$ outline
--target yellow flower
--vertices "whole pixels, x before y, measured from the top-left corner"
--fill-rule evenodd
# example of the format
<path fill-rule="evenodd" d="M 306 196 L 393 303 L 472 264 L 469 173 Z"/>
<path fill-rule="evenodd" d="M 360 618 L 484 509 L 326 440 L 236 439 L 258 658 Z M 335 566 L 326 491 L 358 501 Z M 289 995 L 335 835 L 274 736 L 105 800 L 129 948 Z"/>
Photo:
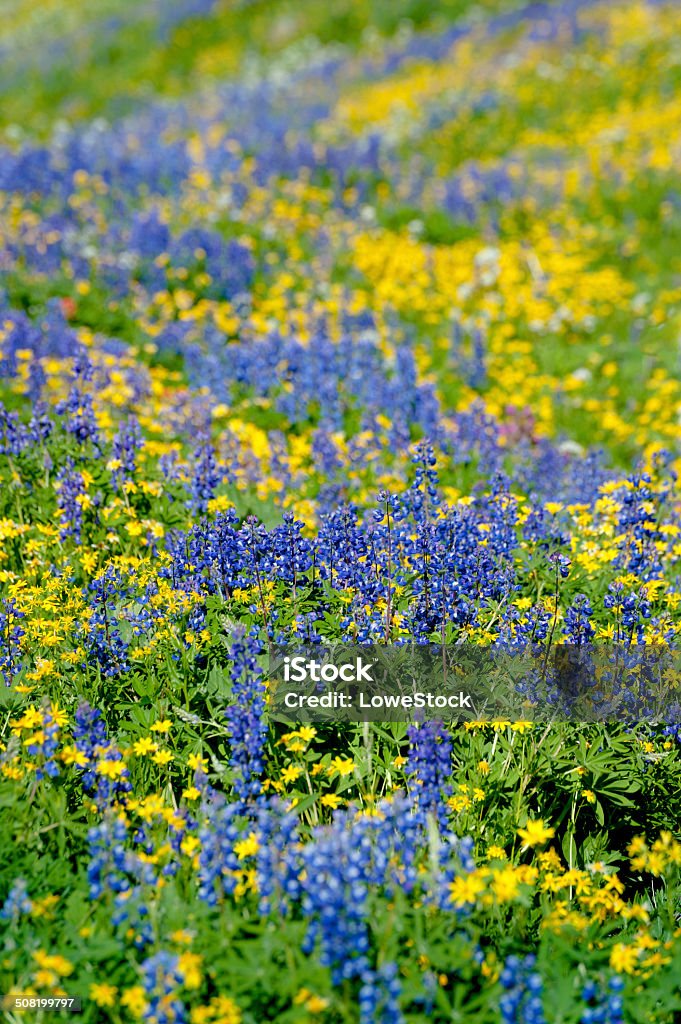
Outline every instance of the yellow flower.
<path fill-rule="evenodd" d="M 339 796 L 335 794 L 330 793 L 325 795 L 321 798 L 320 803 L 324 806 L 332 808 L 330 809 L 335 809 L 344 802 Z"/>
<path fill-rule="evenodd" d="M 526 827 L 517 830 L 519 836 L 523 839 L 526 846 L 535 846 L 543 844 L 555 835 L 555 829 L 546 825 L 542 819 L 538 819 L 533 821 L 528 821 Z"/>
<path fill-rule="evenodd" d="M 61 752 L 60 757 L 63 762 L 68 765 L 75 764 L 80 767 L 85 766 L 88 762 L 88 758 L 86 754 L 75 747 L 75 745 L 64 746 Z"/>
<path fill-rule="evenodd" d="M 453 810 L 457 812 L 459 811 L 466 810 L 470 807 L 471 801 L 469 797 L 465 795 L 455 795 L 448 798 L 447 805 Z"/>
<path fill-rule="evenodd" d="M 611 967 L 617 972 L 622 972 L 630 974 L 634 974 L 639 958 L 639 950 L 634 946 L 628 946 L 624 943 L 617 943 L 611 951 L 610 962 Z"/>
<path fill-rule="evenodd" d="M 212 514 L 219 512 L 223 512 L 233 507 L 232 503 L 226 495 L 220 495 L 208 501 L 207 506 L 207 511 Z M 220 407 L 216 406 L 213 412 L 214 417 Z"/>
<path fill-rule="evenodd" d="M 173 760 L 173 756 L 170 752 L 166 750 L 156 752 L 152 757 L 152 760 L 155 764 L 163 766 L 168 764 Z"/>
<path fill-rule="evenodd" d="M 52 971 L 61 976 L 67 976 L 71 974 L 74 968 L 70 961 L 59 955 L 50 955 L 40 950 L 32 954 L 33 958 L 40 967 L 48 971 Z"/>
<path fill-rule="evenodd" d="M 200 841 L 198 837 L 191 835 L 185 837 L 182 841 L 180 848 L 184 854 L 190 857 L 200 848 Z"/>
<path fill-rule="evenodd" d="M 287 785 L 294 781 L 301 775 L 303 771 L 302 767 L 295 765 L 290 765 L 285 768 L 281 775 L 281 781 L 286 785 Z"/>
<path fill-rule="evenodd" d="M 33 918 L 45 916 L 48 920 L 54 918 L 53 910 L 54 906 L 59 902 L 59 896 L 55 894 L 51 894 L 39 899 L 33 900 L 31 915 Z"/>
<path fill-rule="evenodd" d="M 195 1007 L 189 1015 L 190 1024 L 208 1024 L 208 1022 L 213 1020 L 213 1007 Z M 208 502 L 208 511 L 211 511 L 210 504 L 212 503 Z"/>
<path fill-rule="evenodd" d="M 136 985 L 122 992 L 120 1003 L 130 1011 L 133 1016 L 138 1017 L 142 1017 L 148 1005 L 144 990 L 141 985 Z"/>
<path fill-rule="evenodd" d="M 42 710 L 38 708 L 33 707 L 28 709 L 20 719 L 11 723 L 13 728 L 18 730 L 25 729 L 32 729 L 37 725 L 42 725 L 44 720 Z"/>
<path fill-rule="evenodd" d="M 488 847 L 487 854 L 488 859 L 492 860 L 495 859 L 506 859 L 506 853 L 503 847 L 493 844 Z"/>
<path fill-rule="evenodd" d="M 195 989 L 200 987 L 202 979 L 200 968 L 203 958 L 199 955 L 188 951 L 180 955 L 178 962 L 178 967 L 180 972 L 183 977 L 185 987 L 189 989 Z"/>
<path fill-rule="evenodd" d="M 54 723 L 61 727 L 67 723 L 68 719 L 68 714 L 55 703 L 48 709 Z"/>
<path fill-rule="evenodd" d="M 353 760 L 349 758 L 343 758 L 337 755 L 331 762 L 328 770 L 330 774 L 337 774 L 342 777 L 344 777 L 352 773 L 355 769 L 355 764 Z"/>
<path fill-rule="evenodd" d="M 195 770 L 199 769 L 203 770 L 208 767 L 208 760 L 199 754 L 190 754 L 187 762 L 189 769 Z"/>
<path fill-rule="evenodd" d="M 559 871 L 563 868 L 559 856 L 553 848 L 540 854 L 539 855 L 539 861 L 543 869 L 547 871 Z"/>
<path fill-rule="evenodd" d="M 257 853 L 260 847 L 256 834 L 252 832 L 246 838 L 235 843 L 234 847 L 234 851 L 240 861 Z"/>
<path fill-rule="evenodd" d="M 97 763 L 97 770 L 99 774 L 109 778 L 118 778 L 122 776 L 126 766 L 122 760 L 108 760 L 104 759 Z"/>
<path fill-rule="evenodd" d="M 135 754 L 139 756 L 143 756 L 152 751 L 156 751 L 158 748 L 157 744 L 149 737 L 144 737 L 134 743 L 133 748 Z"/>
<path fill-rule="evenodd" d="M 308 1012 L 314 1014 L 320 1013 L 329 1006 L 329 1000 L 316 995 L 311 995 L 304 1005 Z"/>
<path fill-rule="evenodd" d="M 169 732 L 172 727 L 172 722 L 169 720 L 163 720 L 155 722 L 150 728 L 150 731 L 155 732 L 161 733 L 165 733 Z"/>
<path fill-rule="evenodd" d="M 645 838 L 642 836 L 636 836 L 631 842 L 628 848 L 628 855 L 631 857 L 644 853 L 647 849 L 647 844 Z"/>
<path fill-rule="evenodd" d="M 491 887 L 499 902 L 508 902 L 514 899 L 517 894 L 519 886 L 519 881 L 514 868 L 511 865 L 500 870 L 493 872 Z"/>
<path fill-rule="evenodd" d="M 485 890 L 485 882 L 481 876 L 475 872 L 472 872 L 458 877 L 449 885 L 451 902 L 456 906 L 463 906 L 468 903 L 476 903 L 478 896 Z"/>
<path fill-rule="evenodd" d="M 305 988 L 301 988 L 293 1000 L 295 1006 L 304 1006 L 307 1011 L 311 1013 L 320 1013 L 329 1005 L 328 1000 L 313 993 Z"/>
<path fill-rule="evenodd" d="M 115 1004 L 115 997 L 118 991 L 116 986 L 110 985 L 106 983 L 95 983 L 90 986 L 89 995 L 90 999 L 93 1000 L 98 1007 L 113 1007 Z"/>
<path fill-rule="evenodd" d="M 44 969 L 40 969 L 33 975 L 35 985 L 39 988 L 45 988 L 52 989 L 58 984 L 58 975 L 52 971 Z"/>
<path fill-rule="evenodd" d="M 242 1018 L 240 1009 L 232 999 L 226 996 L 215 996 L 207 1006 L 198 1006 L 191 1009 L 190 1018 L 191 1024 L 229 1024 L 241 1024 Z"/>

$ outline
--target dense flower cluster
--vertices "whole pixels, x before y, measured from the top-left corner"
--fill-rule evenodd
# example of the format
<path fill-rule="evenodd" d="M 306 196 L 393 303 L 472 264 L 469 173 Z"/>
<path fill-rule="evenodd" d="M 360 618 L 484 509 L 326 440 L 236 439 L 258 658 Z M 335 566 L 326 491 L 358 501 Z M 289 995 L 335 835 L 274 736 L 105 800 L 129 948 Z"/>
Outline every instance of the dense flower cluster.
<path fill-rule="evenodd" d="M 0 828 L 0 992 L 81 997 L 85 1024 L 114 1019 L 122 1024 L 411 1024 L 470 1019 L 482 1024 L 605 1023 L 680 1019 L 681 741 L 678 647 L 681 631 L 681 383 L 678 368 L 681 280 L 679 6 L 663 0 L 478 1 L 351 0 L 221 4 L 206 0 L 106 4 L 95 15 L 58 0 L 37 20 L 30 0 L 16 0 L 0 25 Z M 461 722 L 282 719 L 276 712 L 275 665 L 283 647 L 337 649 L 352 643 L 405 659 L 418 651 L 458 682 L 496 671 L 495 718 L 484 703 Z"/>

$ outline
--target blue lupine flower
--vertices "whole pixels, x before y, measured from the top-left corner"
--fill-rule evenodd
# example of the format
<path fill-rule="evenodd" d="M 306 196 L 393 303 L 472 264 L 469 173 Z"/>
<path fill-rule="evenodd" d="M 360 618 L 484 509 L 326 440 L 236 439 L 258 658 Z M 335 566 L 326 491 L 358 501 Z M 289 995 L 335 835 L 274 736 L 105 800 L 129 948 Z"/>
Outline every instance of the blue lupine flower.
<path fill-rule="evenodd" d="M 265 691 L 262 674 L 256 658 L 261 650 L 255 633 L 248 634 L 242 630 L 240 634 L 236 632 L 230 650 L 233 703 L 225 711 L 231 746 L 230 764 L 235 773 L 233 785 L 238 798 L 244 804 L 258 797 L 261 791 L 260 777 L 264 769 L 264 747 L 267 728 L 264 717 L 264 701 Z"/>
<path fill-rule="evenodd" d="M 33 908 L 33 904 L 28 895 L 28 885 L 24 878 L 17 878 L 13 883 L 3 905 L 0 909 L 0 920 L 17 922 L 22 916 L 30 914 Z"/>
<path fill-rule="evenodd" d="M 14 678 L 21 669 L 21 642 L 26 633 L 20 624 L 25 615 L 17 606 L 16 600 L 12 598 L 3 598 L 0 602 L 0 676 L 6 686 L 10 686 Z"/>
<path fill-rule="evenodd" d="M 449 733 L 441 722 L 429 721 L 408 726 L 408 734 L 410 745 L 406 773 L 412 784 L 414 800 L 424 821 L 427 815 L 433 815 L 443 831 L 447 828 L 447 814 L 446 801 L 452 791 L 449 781 L 452 771 L 452 741 Z"/>

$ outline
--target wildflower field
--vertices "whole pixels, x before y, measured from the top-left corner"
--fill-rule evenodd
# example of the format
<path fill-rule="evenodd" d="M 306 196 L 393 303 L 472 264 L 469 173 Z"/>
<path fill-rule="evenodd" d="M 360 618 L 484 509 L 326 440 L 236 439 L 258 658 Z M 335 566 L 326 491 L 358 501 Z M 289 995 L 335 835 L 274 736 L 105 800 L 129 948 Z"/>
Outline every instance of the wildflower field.
<path fill-rule="evenodd" d="M 653 722 L 626 693 L 621 714 L 547 724 L 531 714 L 510 720 L 280 723 L 271 716 L 271 645 L 458 645 L 546 653 L 560 645 L 674 653 L 681 622 L 681 3 L 649 0 L 333 0 L 98 0 L 4 0 L 0 31 L 0 1013 L 8 1024 L 64 1019 L 49 999 L 80 999 L 82 1024 L 447 1024 L 673 1024 L 681 1019 L 681 704 Z"/>

